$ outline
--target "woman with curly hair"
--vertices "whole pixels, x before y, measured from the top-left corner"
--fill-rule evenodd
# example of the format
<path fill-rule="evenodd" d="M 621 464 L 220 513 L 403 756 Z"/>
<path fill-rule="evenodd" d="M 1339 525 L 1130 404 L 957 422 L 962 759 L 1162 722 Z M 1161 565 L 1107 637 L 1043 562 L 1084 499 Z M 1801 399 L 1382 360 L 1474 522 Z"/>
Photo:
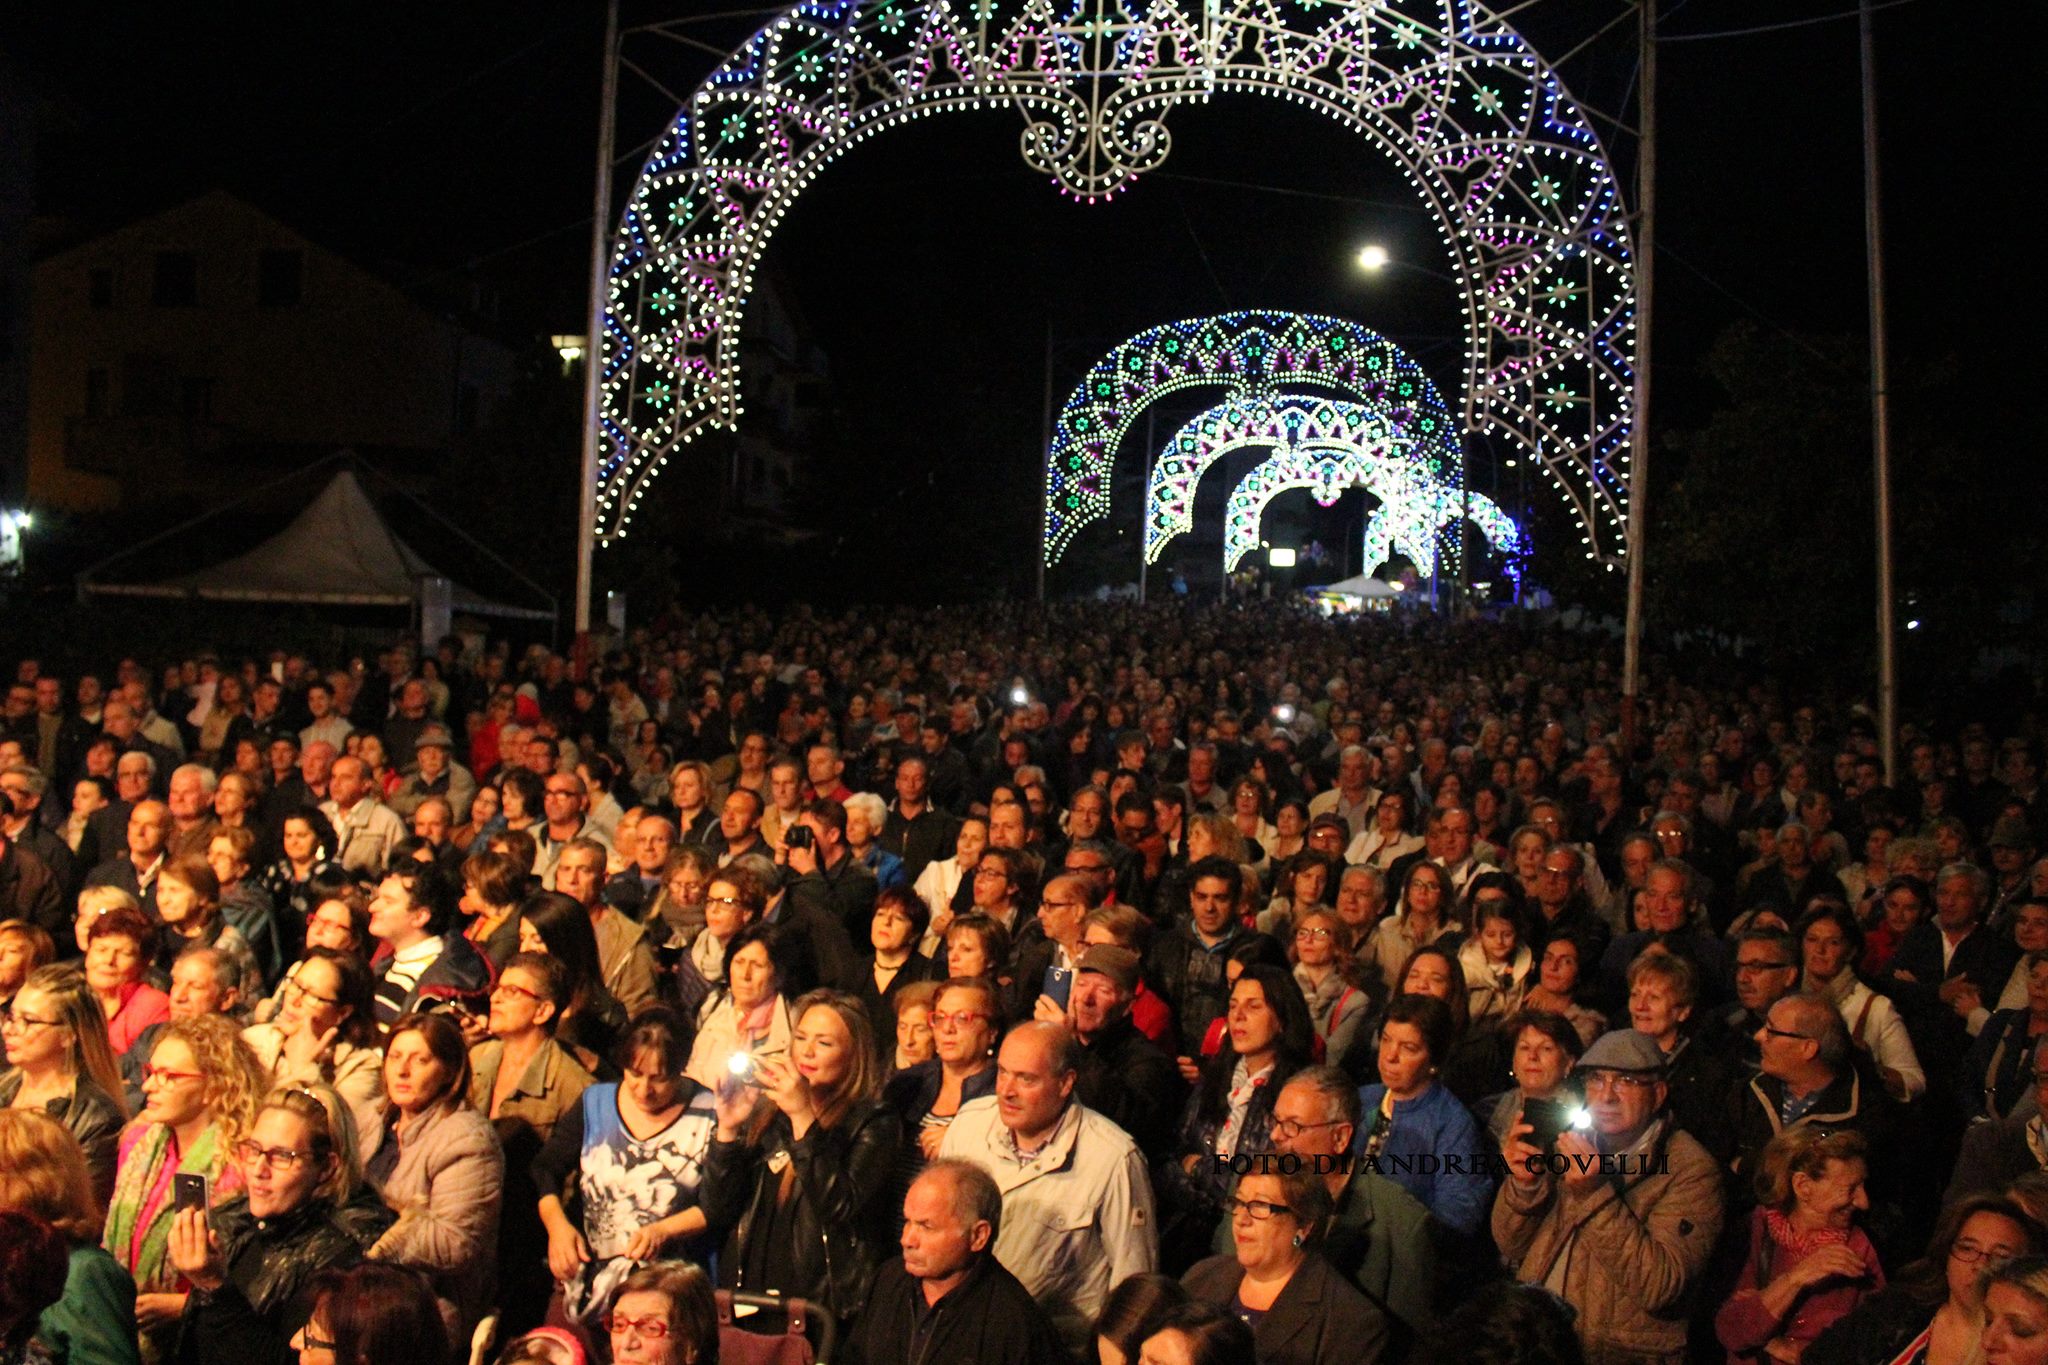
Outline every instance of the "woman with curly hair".
<path fill-rule="evenodd" d="M 137 1320 L 145 1335 L 145 1355 L 169 1344 L 164 1335 L 182 1313 L 189 1288 L 167 1260 L 175 1175 L 196 1174 L 207 1178 L 211 1197 L 222 1200 L 242 1186 L 242 1171 L 230 1160 L 235 1146 L 251 1125 L 269 1079 L 232 1020 L 217 1013 L 171 1023 L 159 1036 L 142 1071 L 143 1108 L 121 1136 L 113 1196 L 109 1203 L 103 1246 L 135 1278 Z"/>

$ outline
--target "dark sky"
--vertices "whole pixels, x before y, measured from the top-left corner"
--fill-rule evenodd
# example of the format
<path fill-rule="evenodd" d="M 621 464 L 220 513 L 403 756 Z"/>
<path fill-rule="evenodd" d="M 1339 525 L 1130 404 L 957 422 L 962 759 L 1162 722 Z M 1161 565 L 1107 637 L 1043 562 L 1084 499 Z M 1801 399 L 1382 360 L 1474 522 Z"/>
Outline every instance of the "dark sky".
<path fill-rule="evenodd" d="M 1239 95 L 1172 114 L 1175 151 L 1164 168 L 1109 206 L 1080 206 L 1055 194 L 1017 156 L 1014 112 L 932 119 L 869 141 L 819 179 L 786 222 L 767 260 L 832 359 L 836 421 L 848 446 L 868 453 L 876 499 L 916 488 L 974 488 L 1008 507 L 989 524 L 1028 538 L 1037 462 L 1047 322 L 1061 396 L 1092 357 L 1143 326 L 1229 307 L 1281 307 L 1343 313 L 1397 337 L 1453 392 L 1459 351 L 1454 295 L 1420 274 L 1361 279 L 1350 258 L 1365 239 L 1437 269 L 1436 236 L 1389 161 L 1320 118 L 1272 100 Z M 1 71 L 29 93 L 31 149 L 39 213 L 82 223 L 114 222 L 222 185 L 402 279 L 475 269 L 503 288 L 508 320 L 535 333 L 581 329 L 602 6 L 590 0 L 439 0 L 434 4 L 13 6 L 0 22 Z M 1810 334 L 1861 333 L 1865 316 L 1856 25 L 1842 20 L 1746 36 L 1670 42 L 1663 50 L 1657 424 L 1694 422 L 1716 396 L 1699 375 L 1707 345 L 1736 319 Z M 1970 410 L 1987 431 L 2017 430 L 2022 353 L 1997 342 L 2018 246 L 2008 228 L 2021 101 L 2039 86 L 2018 55 L 1934 0 L 1908 0 L 1879 14 L 1888 243 L 1900 364 L 1958 351 L 1973 368 Z M 1666 0 L 1664 31 L 1674 39 L 1836 14 L 1851 0 Z M 1565 80 L 1584 105 L 1632 121 L 1637 56 L 1627 18 L 1564 65 Z M 1617 0 L 1536 0 L 1514 20 L 1544 55 L 1569 53 L 1623 11 Z M 680 94 L 711 69 L 712 56 L 643 36 L 628 48 Z M 670 110 L 667 99 L 628 77 L 620 146 L 651 139 Z M 658 6 L 627 0 L 627 23 L 727 8 L 710 0 Z M 761 20 L 706 17 L 689 32 L 728 47 Z M 1633 139 L 1598 123 L 1625 174 L 1633 174 Z"/>

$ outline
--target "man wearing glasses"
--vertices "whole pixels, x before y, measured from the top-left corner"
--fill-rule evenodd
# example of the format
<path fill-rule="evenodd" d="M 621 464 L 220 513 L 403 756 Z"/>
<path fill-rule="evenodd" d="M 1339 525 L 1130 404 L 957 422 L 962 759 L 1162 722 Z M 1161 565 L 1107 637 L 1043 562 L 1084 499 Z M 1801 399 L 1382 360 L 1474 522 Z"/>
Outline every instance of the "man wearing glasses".
<path fill-rule="evenodd" d="M 1509 1172 L 1495 1199 L 1491 1225 L 1496 1242 L 1522 1282 L 1545 1286 L 1577 1309 L 1577 1325 L 1589 1361 L 1684 1358 L 1692 1294 L 1709 1261 L 1723 1220 L 1722 1172 L 1703 1146 L 1669 1123 L 1663 1056 L 1654 1039 L 1633 1030 L 1616 1030 L 1597 1039 L 1578 1063 L 1591 1120 L 1590 1131 L 1567 1130 L 1557 1137 L 1551 1153 L 1535 1144 L 1532 1124 L 1517 1121 L 1501 1147 Z"/>
<path fill-rule="evenodd" d="M 1715 1013 L 1716 1032 L 1701 1040 L 1718 1048 L 1725 1046 L 1752 1072 L 1761 1066 L 1760 1036 L 1770 1010 L 1799 984 L 1800 956 L 1794 937 L 1781 929 L 1747 929 L 1736 937 L 1734 986 L 1738 1002 Z"/>
<path fill-rule="evenodd" d="M 1428 1332 L 1437 1322 L 1431 1304 L 1436 1271 L 1435 1245 L 1441 1235 L 1426 1207 L 1394 1180 L 1347 1161 L 1361 1116 L 1360 1090 L 1354 1081 L 1335 1066 L 1319 1065 L 1295 1072 L 1275 1099 L 1270 1134 L 1275 1153 L 1301 1158 L 1321 1174 L 1336 1209 L 1321 1241 L 1322 1256 L 1413 1336 Z M 1231 1221 L 1221 1219 L 1211 1248 L 1221 1255 L 1233 1249 Z"/>
<path fill-rule="evenodd" d="M 1787 995 L 1771 1006 L 1755 1036 L 1762 1070 L 1738 1096 L 1736 1173 L 1743 1176 L 1767 1142 L 1781 1130 L 1805 1124 L 1861 1132 L 1874 1152 L 1886 1152 L 1893 1114 L 1880 1086 L 1868 1080 L 1854 1061 L 1848 1028 L 1834 1004 L 1818 994 Z M 1736 1187 L 1746 1189 L 1746 1178 Z"/>

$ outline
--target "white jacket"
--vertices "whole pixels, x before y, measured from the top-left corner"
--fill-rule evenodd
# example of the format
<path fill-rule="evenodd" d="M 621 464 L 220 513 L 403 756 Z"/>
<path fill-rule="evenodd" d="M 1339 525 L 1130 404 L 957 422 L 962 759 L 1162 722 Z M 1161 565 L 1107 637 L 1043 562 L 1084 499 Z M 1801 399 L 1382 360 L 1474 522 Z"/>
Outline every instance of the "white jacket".
<path fill-rule="evenodd" d="M 1011 1133 L 1000 1122 L 996 1098 L 991 1094 L 965 1104 L 945 1133 L 940 1156 L 971 1161 L 989 1173 L 1003 1194 L 1002 1226 L 994 1248 L 998 1261 L 1014 1274 L 1044 1309 L 1072 1350 L 1089 1343 L 1092 1326 L 1111 1288 L 1133 1274 L 1153 1272 L 1159 1262 L 1153 1196 L 1143 1160 L 1131 1138 L 1113 1122 L 1075 1101 L 1068 1106 L 1050 1140 L 1030 1161 L 1019 1161 Z"/>
<path fill-rule="evenodd" d="M 1470 1018 L 1475 1022 L 1485 1019 L 1505 1019 L 1519 1010 L 1535 975 L 1533 955 L 1527 944 L 1519 943 L 1503 974 L 1488 964 L 1482 944 L 1474 937 L 1461 946 L 1458 956 L 1468 994 Z"/>
<path fill-rule="evenodd" d="M 1844 969 L 1853 982 L 1836 1002 L 1851 1036 L 1853 1044 L 1869 1052 L 1894 1100 L 1906 1101 L 1917 1098 L 1926 1092 L 1927 1081 L 1906 1027 L 1892 1002 Z"/>

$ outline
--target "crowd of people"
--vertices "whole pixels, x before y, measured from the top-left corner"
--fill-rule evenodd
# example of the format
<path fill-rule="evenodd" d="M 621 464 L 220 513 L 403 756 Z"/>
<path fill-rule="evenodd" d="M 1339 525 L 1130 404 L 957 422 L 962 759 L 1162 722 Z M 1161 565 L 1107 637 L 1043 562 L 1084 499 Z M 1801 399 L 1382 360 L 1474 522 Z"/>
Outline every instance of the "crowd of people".
<path fill-rule="evenodd" d="M 0 1362 L 436 1365 L 468 1360 L 684 1365 L 778 1342 L 849 1362 L 1751 1362 L 2048 1363 L 2048 808 L 2039 720 L 1902 731 L 1892 773 L 1867 710 L 1728 670 L 1660 665 L 1626 734 L 1607 640 L 1530 620 L 1326 619 L 1286 608 L 1175 604 L 674 615 L 601 653 L 450 640 L 347 660 L 224 650 L 162 660 L 17 659 L 0 726 Z"/>

